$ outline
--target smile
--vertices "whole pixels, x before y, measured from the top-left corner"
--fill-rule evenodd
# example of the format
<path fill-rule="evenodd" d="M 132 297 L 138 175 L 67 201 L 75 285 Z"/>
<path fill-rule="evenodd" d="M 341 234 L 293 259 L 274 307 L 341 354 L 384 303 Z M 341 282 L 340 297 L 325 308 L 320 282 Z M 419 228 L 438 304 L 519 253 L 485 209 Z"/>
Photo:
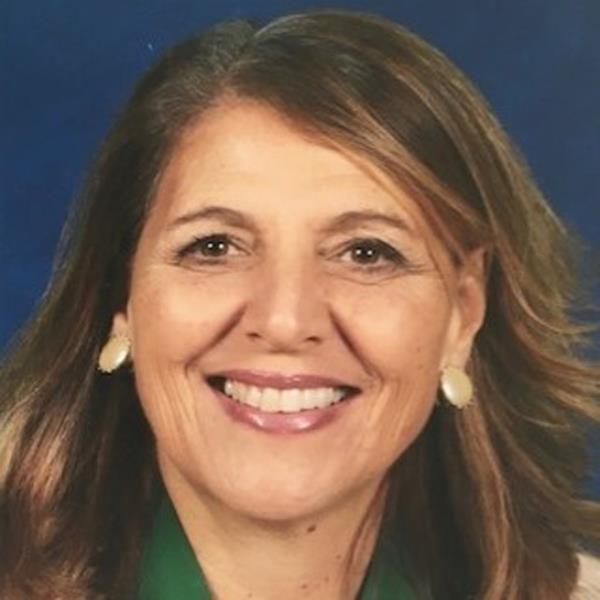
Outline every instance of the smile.
<path fill-rule="evenodd" d="M 240 382 L 229 380 L 225 381 L 224 390 L 227 395 L 237 401 L 260 409 L 265 412 L 295 412 L 315 408 L 322 408 L 338 402 L 345 396 L 342 390 L 333 388 L 299 389 L 279 390 L 272 388 L 259 388 L 255 386 L 248 386 Z"/>
<path fill-rule="evenodd" d="M 253 407 L 263 412 L 270 413 L 294 413 L 314 409 L 322 409 L 342 401 L 358 393 L 358 389 L 351 386 L 337 385 L 307 387 L 307 383 L 299 378 L 286 378 L 285 383 L 290 387 L 283 387 L 284 384 L 281 379 L 268 381 L 272 385 L 256 385 L 261 381 L 241 381 L 236 378 L 220 376 L 213 376 L 208 378 L 209 385 L 240 404 Z M 261 379 L 255 377 L 249 379 Z"/>

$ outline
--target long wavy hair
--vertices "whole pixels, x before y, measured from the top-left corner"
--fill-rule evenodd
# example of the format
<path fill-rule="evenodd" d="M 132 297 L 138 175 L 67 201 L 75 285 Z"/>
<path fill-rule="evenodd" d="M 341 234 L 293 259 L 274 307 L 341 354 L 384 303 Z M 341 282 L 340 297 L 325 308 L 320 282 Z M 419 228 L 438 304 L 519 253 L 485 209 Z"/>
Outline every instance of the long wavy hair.
<path fill-rule="evenodd" d="M 577 244 L 540 194 L 520 156 L 474 86 L 444 56 L 403 27 L 369 14 L 341 11 L 317 11 L 280 18 L 261 28 L 247 21 L 226 22 L 169 50 L 142 79 L 101 147 L 64 230 L 51 281 L 37 309 L 8 349 L 0 377 L 0 596 L 4 598 L 123 598 L 132 596 L 143 543 L 159 481 L 152 434 L 142 414 L 130 370 L 106 376 L 96 371 L 96 358 L 109 333 L 113 314 L 127 303 L 131 261 L 161 173 L 183 131 L 210 109 L 228 98 L 252 99 L 276 110 L 312 139 L 367 159 L 417 200 L 430 227 L 457 264 L 468 250 L 482 246 L 488 248 L 487 311 L 468 366 L 476 391 L 476 404 L 464 412 L 438 406 L 419 437 L 390 470 L 383 528 L 401 531 L 408 571 L 419 598 L 507 600 L 568 598 L 577 578 L 577 551 L 600 540 L 600 508 L 581 494 L 587 471 L 586 427 L 600 420 L 600 370 L 584 354 L 591 332 L 581 311 Z"/>

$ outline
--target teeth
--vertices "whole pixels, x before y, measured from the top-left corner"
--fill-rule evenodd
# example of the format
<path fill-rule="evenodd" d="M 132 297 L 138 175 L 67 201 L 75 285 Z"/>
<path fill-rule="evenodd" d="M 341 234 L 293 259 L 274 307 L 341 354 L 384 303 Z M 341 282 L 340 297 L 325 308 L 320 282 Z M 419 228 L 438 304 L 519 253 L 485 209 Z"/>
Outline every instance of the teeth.
<path fill-rule="evenodd" d="M 291 389 L 282 390 L 271 388 L 262 388 L 227 379 L 224 386 L 225 394 L 237 401 L 258 408 L 265 412 L 281 412 L 290 413 L 313 408 L 323 408 L 340 401 L 344 394 L 341 390 L 335 388 Z"/>
<path fill-rule="evenodd" d="M 267 388 L 262 391 L 262 395 L 259 402 L 260 409 L 266 412 L 274 412 L 278 411 L 281 403 L 280 400 L 280 393 L 276 390 L 271 388 Z M 246 396 L 243 390 L 237 396 L 237 398 L 245 398 Z"/>
<path fill-rule="evenodd" d="M 245 402 L 250 405 L 254 407 L 259 408 L 260 406 L 262 393 L 257 387 L 251 387 L 246 395 Z"/>
<path fill-rule="evenodd" d="M 302 391 L 298 389 L 291 389 L 287 391 L 287 393 L 281 396 L 281 408 L 282 412 L 292 412 L 296 411 L 298 406 L 302 406 L 304 399 L 304 395 Z"/>

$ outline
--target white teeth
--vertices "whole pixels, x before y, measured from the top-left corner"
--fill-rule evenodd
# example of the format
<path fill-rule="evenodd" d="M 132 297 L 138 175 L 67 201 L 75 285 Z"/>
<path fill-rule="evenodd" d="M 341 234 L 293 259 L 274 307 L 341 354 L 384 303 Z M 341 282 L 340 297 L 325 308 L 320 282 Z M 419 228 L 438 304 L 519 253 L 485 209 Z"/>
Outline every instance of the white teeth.
<path fill-rule="evenodd" d="M 266 412 L 274 412 L 279 410 L 280 400 L 280 395 L 278 391 L 271 388 L 267 388 L 262 391 L 262 396 L 259 402 L 260 409 Z M 243 394 L 238 394 L 237 398 L 246 398 L 245 394 L 241 393 Z"/>
<path fill-rule="evenodd" d="M 313 408 L 323 408 L 340 401 L 344 394 L 340 389 L 330 387 L 306 389 L 287 389 L 283 390 L 271 388 L 262 388 L 247 385 L 237 381 L 226 379 L 224 387 L 225 393 L 236 401 L 256 407 L 265 412 L 281 412 L 290 413 Z"/>
<path fill-rule="evenodd" d="M 282 395 L 281 400 L 281 410 L 284 412 L 292 412 L 296 411 L 298 406 L 301 406 L 304 398 L 302 390 L 297 389 L 289 389 L 286 394 Z"/>
<path fill-rule="evenodd" d="M 260 406 L 262 393 L 257 387 L 252 386 L 246 395 L 245 402 L 246 403 L 254 407 L 259 408 Z"/>

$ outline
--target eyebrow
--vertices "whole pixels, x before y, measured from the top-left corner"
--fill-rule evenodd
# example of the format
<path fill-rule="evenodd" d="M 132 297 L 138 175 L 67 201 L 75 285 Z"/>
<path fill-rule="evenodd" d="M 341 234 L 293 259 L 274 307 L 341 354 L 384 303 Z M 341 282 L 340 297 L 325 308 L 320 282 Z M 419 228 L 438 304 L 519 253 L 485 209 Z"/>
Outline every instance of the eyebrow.
<path fill-rule="evenodd" d="M 393 216 L 373 210 L 364 210 L 362 211 L 352 211 L 346 212 L 334 218 L 331 223 L 324 228 L 327 233 L 333 233 L 348 229 L 368 223 L 378 223 L 393 227 L 414 236 L 415 232 L 407 222 L 407 221 L 398 216 Z"/>
<path fill-rule="evenodd" d="M 416 235 L 414 230 L 402 217 L 389 215 L 373 210 L 367 210 L 358 211 L 349 211 L 337 216 L 322 229 L 323 233 L 335 233 L 369 223 L 379 223 L 396 228 L 412 236 Z M 186 213 L 177 218 L 168 225 L 167 229 L 171 230 L 190 223 L 205 219 L 219 220 L 229 225 L 254 231 L 259 229 L 254 219 L 240 212 L 229 208 L 218 206 L 209 206 Z"/>
<path fill-rule="evenodd" d="M 169 231 L 180 227 L 186 224 L 205 219 L 219 220 L 231 226 L 248 229 L 255 231 L 259 229 L 252 218 L 238 211 L 220 206 L 208 206 L 201 209 L 192 211 L 184 214 L 172 221 L 167 228 Z"/>

